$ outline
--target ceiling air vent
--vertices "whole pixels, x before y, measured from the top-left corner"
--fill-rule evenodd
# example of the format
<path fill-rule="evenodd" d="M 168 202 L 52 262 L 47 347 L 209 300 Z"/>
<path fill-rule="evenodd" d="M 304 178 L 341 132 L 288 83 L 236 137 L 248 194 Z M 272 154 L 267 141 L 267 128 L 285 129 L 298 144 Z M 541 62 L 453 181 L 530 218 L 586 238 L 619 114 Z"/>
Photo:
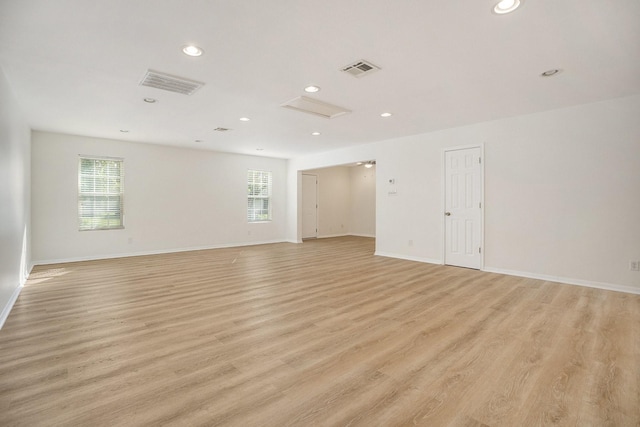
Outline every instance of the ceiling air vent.
<path fill-rule="evenodd" d="M 190 95 L 192 94 L 204 85 L 204 83 L 155 71 L 149 69 L 139 84 L 141 85 L 186 95 Z"/>
<path fill-rule="evenodd" d="M 219 132 L 225 132 L 230 130 L 229 128 L 219 127 L 218 127 L 214 129 L 214 131 Z"/>
<path fill-rule="evenodd" d="M 350 110 L 307 97 L 304 96 L 300 96 L 280 105 L 283 107 L 331 119 L 351 112 Z"/>
<path fill-rule="evenodd" d="M 347 73 L 355 77 L 359 78 L 363 76 L 368 75 L 376 71 L 380 70 L 380 68 L 373 64 L 365 60 L 361 60 L 346 66 L 341 69 L 342 71 Z"/>

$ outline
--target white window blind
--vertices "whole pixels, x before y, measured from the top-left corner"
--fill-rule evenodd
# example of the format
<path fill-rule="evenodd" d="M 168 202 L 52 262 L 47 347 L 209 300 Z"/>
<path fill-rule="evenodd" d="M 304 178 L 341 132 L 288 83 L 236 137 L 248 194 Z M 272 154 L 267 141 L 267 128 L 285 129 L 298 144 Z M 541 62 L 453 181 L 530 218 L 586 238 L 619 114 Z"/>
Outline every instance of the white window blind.
<path fill-rule="evenodd" d="M 248 186 L 247 220 L 251 222 L 270 221 L 272 218 L 271 203 L 272 181 L 272 173 L 268 171 L 248 170 L 247 180 Z"/>
<path fill-rule="evenodd" d="M 79 160 L 78 203 L 79 230 L 98 230 L 123 228 L 123 176 L 124 172 L 123 159 L 105 158 L 90 158 L 81 156 Z"/>

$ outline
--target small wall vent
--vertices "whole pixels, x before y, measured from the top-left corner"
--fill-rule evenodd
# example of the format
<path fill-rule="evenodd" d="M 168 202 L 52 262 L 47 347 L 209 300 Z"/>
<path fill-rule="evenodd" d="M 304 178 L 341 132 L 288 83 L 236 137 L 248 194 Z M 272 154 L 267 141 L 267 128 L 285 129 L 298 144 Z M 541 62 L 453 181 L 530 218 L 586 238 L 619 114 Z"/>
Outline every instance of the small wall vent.
<path fill-rule="evenodd" d="M 204 83 L 159 72 L 151 70 L 149 69 L 139 84 L 141 85 L 186 95 L 191 95 L 204 85 Z"/>
<path fill-rule="evenodd" d="M 370 62 L 365 60 L 361 60 L 354 63 L 348 65 L 342 68 L 341 71 L 345 72 L 357 78 L 359 78 L 377 71 L 381 69 Z"/>

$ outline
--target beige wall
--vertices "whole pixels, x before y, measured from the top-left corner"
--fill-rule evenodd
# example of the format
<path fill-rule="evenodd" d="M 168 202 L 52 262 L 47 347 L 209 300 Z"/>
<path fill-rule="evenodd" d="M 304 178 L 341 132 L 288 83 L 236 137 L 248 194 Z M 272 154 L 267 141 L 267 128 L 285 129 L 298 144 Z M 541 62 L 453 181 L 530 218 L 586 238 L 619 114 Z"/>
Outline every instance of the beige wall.
<path fill-rule="evenodd" d="M 317 175 L 318 183 L 318 238 L 348 235 L 356 235 L 370 237 L 375 237 L 375 167 L 368 169 L 361 167 L 337 166 L 335 167 L 318 169 L 305 171 L 305 174 Z"/>
<path fill-rule="evenodd" d="M 369 237 L 375 237 L 375 226 L 376 210 L 375 206 L 376 198 L 376 166 L 369 169 L 362 166 L 349 168 L 351 194 L 350 207 L 351 209 L 350 234 Z"/>

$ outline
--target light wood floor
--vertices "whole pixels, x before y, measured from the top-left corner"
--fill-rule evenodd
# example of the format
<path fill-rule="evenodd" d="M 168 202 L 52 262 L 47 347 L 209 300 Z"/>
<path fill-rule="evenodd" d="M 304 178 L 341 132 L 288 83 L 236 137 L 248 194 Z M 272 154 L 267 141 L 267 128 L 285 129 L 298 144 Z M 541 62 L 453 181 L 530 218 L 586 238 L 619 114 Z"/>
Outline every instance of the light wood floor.
<path fill-rule="evenodd" d="M 444 426 L 640 426 L 640 296 L 373 256 L 374 240 L 356 237 L 306 241 L 303 245 L 280 244 L 36 267 L 0 334 L 0 426 L 99 426 L 220 425 L 243 426 L 384 426 L 407 425 Z"/>

